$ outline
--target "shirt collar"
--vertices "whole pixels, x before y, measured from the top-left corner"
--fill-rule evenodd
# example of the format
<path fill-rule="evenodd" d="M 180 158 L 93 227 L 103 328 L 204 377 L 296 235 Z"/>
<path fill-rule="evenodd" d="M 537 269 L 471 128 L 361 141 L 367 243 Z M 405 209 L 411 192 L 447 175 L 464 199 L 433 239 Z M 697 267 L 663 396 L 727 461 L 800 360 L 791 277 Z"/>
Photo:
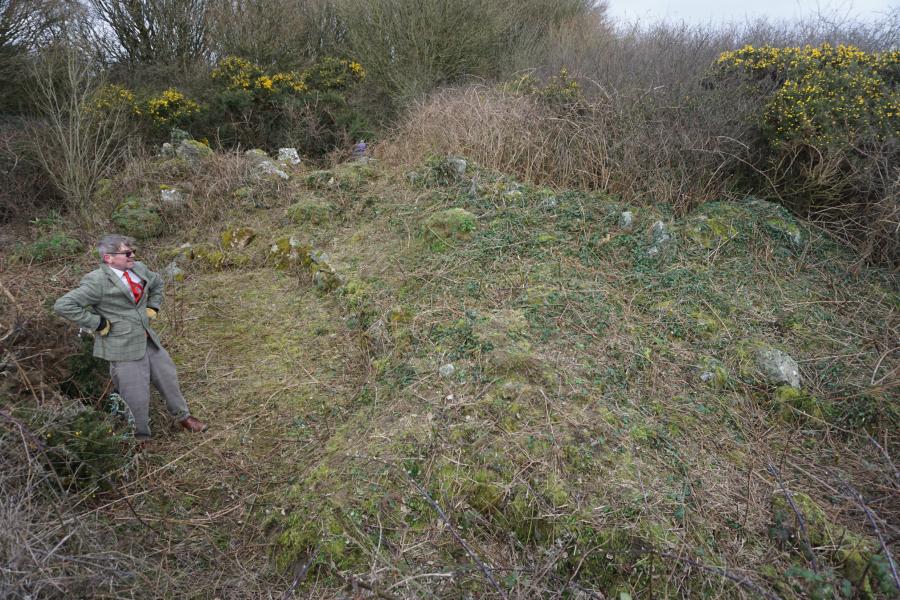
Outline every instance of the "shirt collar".
<path fill-rule="evenodd" d="M 109 268 L 116 274 L 119 279 L 124 279 L 124 275 L 125 271 L 120 270 L 110 266 Z M 131 270 L 129 270 L 130 275 L 133 276 L 137 277 L 136 273 L 135 273 Z"/>

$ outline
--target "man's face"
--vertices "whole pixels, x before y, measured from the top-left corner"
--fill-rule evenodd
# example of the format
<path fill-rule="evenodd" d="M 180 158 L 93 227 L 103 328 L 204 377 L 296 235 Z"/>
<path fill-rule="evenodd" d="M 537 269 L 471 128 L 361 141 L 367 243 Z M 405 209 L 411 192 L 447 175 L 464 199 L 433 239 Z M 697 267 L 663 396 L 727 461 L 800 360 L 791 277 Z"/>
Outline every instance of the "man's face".
<path fill-rule="evenodd" d="M 104 262 L 111 267 L 124 271 L 133 267 L 135 262 L 133 250 L 128 245 L 121 245 L 118 249 L 116 253 L 104 255 Z"/>

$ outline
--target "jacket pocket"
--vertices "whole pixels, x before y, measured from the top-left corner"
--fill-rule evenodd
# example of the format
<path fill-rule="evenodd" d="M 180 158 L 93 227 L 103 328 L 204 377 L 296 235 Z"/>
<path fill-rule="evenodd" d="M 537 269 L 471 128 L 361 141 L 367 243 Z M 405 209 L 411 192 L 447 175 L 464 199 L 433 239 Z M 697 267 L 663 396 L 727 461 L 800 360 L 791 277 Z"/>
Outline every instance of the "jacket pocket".
<path fill-rule="evenodd" d="M 125 321 L 115 321 L 111 322 L 111 326 L 110 331 L 107 337 L 113 337 L 125 335 L 132 331 L 132 324 Z"/>

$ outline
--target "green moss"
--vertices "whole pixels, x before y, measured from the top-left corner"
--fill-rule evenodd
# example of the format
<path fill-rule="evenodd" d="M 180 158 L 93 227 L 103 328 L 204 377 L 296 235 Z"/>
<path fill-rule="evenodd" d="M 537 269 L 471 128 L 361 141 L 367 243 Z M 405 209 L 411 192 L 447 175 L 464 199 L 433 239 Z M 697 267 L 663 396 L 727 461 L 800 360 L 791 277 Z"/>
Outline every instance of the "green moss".
<path fill-rule="evenodd" d="M 779 417 L 782 421 L 789 423 L 800 422 L 810 418 L 822 420 L 824 416 L 821 403 L 818 399 L 800 389 L 787 385 L 782 385 L 775 390 L 774 399 Z"/>
<path fill-rule="evenodd" d="M 126 235 L 143 240 L 159 236 L 164 231 L 163 222 L 157 209 L 149 203 L 137 197 L 128 197 L 115 209 L 111 216 L 111 220 L 120 232 Z"/>
<path fill-rule="evenodd" d="M 208 267 L 214 270 L 222 270 L 226 265 L 226 256 L 224 252 L 212 246 L 206 245 L 202 245 L 194 248 L 194 259 Z"/>
<path fill-rule="evenodd" d="M 810 547 L 804 546 L 796 514 L 784 494 L 776 494 L 772 496 L 773 525 L 770 529 L 770 536 L 781 542 L 793 542 L 795 547 L 807 555 L 820 547 L 834 548 L 834 558 L 844 575 L 860 592 L 865 597 L 871 597 L 872 587 L 868 577 L 871 573 L 870 564 L 874 559 L 873 546 L 867 540 L 830 520 L 824 510 L 806 494 L 796 492 L 791 496 L 794 505 L 802 517 Z"/>
<path fill-rule="evenodd" d="M 287 217 L 294 223 L 298 225 L 310 224 L 317 225 L 326 224 L 331 220 L 334 210 L 334 206 L 330 203 L 313 199 L 305 199 L 290 206 L 287 210 Z"/>
<path fill-rule="evenodd" d="M 451 208 L 432 215 L 425 220 L 422 227 L 423 237 L 432 249 L 436 251 L 444 250 L 455 241 L 464 241 L 470 239 L 476 228 L 477 221 L 475 216 L 467 210 L 460 208 Z"/>
<path fill-rule="evenodd" d="M 500 510 L 502 500 L 504 496 L 503 490 L 496 481 L 496 476 L 490 471 L 486 469 L 479 469 L 472 476 L 467 491 L 467 495 L 469 503 L 472 507 L 486 515 L 490 515 L 495 513 Z"/>
<path fill-rule="evenodd" d="M 723 389 L 729 385 L 729 374 L 725 365 L 717 359 L 710 357 L 702 357 L 700 360 L 700 374 L 701 378 L 706 384 L 715 389 Z"/>
<path fill-rule="evenodd" d="M 255 230 L 249 227 L 241 226 L 228 227 L 221 237 L 221 243 L 223 248 L 232 250 L 245 248 L 256 238 L 256 234 Z"/>
<path fill-rule="evenodd" d="M 279 238 L 270 246 L 268 254 L 269 261 L 273 263 L 276 269 L 285 270 L 294 267 L 309 267 L 312 263 L 310 256 L 311 248 L 307 245 L 301 243 L 295 238 L 291 236 Z"/>

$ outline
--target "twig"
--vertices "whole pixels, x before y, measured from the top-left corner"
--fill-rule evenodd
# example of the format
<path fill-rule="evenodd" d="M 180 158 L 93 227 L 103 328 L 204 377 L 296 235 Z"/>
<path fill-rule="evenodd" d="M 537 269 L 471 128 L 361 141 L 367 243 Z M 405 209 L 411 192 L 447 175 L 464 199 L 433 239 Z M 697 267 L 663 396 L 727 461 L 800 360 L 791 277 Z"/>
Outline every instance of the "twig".
<path fill-rule="evenodd" d="M 373 593 L 378 597 L 382 598 L 385 600 L 400 600 L 399 598 L 371 584 L 365 582 L 351 575 L 343 575 L 338 573 L 338 575 L 346 579 L 353 587 L 357 587 L 365 589 Z"/>
<path fill-rule="evenodd" d="M 873 513 L 866 504 L 861 494 L 852 486 L 837 475 L 836 476 L 846 490 L 863 511 L 867 519 L 871 525 L 880 544 L 884 555 L 888 560 L 891 570 L 892 577 L 895 587 L 900 591 L 900 578 L 895 560 L 879 528 Z"/>
<path fill-rule="evenodd" d="M 643 552 L 654 554 L 663 558 L 667 558 L 679 561 L 701 570 L 721 576 L 734 582 L 741 586 L 746 588 L 769 600 L 782 600 L 780 597 L 764 589 L 748 578 L 738 576 L 732 573 L 725 568 L 705 565 L 689 558 L 678 556 L 667 552 L 657 551 L 651 549 L 647 549 Z"/>
<path fill-rule="evenodd" d="M 898 482 L 900 482 L 900 472 L 894 464 L 893 461 L 888 453 L 871 435 L 867 433 L 867 438 L 881 451 L 885 458 L 888 462 L 893 472 L 894 479 Z"/>
<path fill-rule="evenodd" d="M 314 549 L 305 563 L 297 571 L 290 587 L 285 592 L 282 597 L 282 600 L 286 600 L 292 596 L 295 589 L 305 578 L 310 568 L 313 564 L 318 554 L 320 547 L 319 543 Z"/>
<path fill-rule="evenodd" d="M 478 565 L 488 580 L 493 586 L 501 597 L 506 600 L 507 596 L 493 576 L 489 567 L 482 561 L 474 551 L 458 533 L 448 517 L 438 504 L 436 503 L 422 486 L 407 474 L 407 478 L 417 490 L 436 511 L 447 526 L 448 529 L 453 536 L 467 552 L 472 560 Z"/>
<path fill-rule="evenodd" d="M 403 470 L 391 463 L 380 459 L 358 455 L 352 455 L 356 458 L 360 458 L 383 464 L 393 470 L 402 472 L 404 476 L 416 489 L 419 493 L 432 507 L 438 514 L 447 527 L 451 534 L 463 548 L 474 562 L 476 563 L 487 579 L 504 600 L 508 600 L 507 596 L 493 576 L 491 569 L 482 561 L 478 555 L 458 533 L 447 515 L 436 502 L 419 483 Z"/>
<path fill-rule="evenodd" d="M 808 557 L 810 561 L 813 571 L 817 573 L 819 572 L 804 520 L 802 515 L 798 508 L 794 502 L 790 493 L 787 489 L 776 467 L 770 462 L 767 469 L 772 476 L 776 478 L 787 501 L 797 517 L 801 533 L 803 537 L 802 541 L 805 545 L 809 555 Z"/>

